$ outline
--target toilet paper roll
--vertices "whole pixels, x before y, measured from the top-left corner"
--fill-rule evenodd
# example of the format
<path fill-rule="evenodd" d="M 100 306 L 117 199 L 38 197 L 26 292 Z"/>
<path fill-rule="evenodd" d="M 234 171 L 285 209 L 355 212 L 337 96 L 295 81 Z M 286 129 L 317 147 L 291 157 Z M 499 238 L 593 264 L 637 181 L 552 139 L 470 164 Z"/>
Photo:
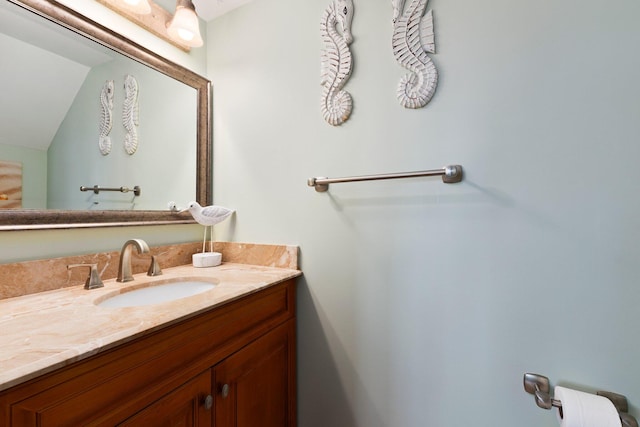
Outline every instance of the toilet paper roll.
<path fill-rule="evenodd" d="M 558 386 L 554 387 L 554 399 L 562 401 L 562 418 L 558 410 L 558 419 L 561 427 L 622 427 L 621 421 L 615 407 L 611 401 L 605 397 L 579 391 Z"/>

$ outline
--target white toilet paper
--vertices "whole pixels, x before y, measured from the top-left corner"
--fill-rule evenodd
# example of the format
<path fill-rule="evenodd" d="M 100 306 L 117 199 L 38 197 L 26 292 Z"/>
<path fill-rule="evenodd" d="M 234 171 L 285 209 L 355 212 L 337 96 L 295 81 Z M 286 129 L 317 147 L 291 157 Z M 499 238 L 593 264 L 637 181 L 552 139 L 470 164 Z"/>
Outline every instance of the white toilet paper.
<path fill-rule="evenodd" d="M 623 427 L 616 409 L 612 402 L 608 399 L 604 397 L 558 386 L 554 387 L 554 398 L 562 402 L 562 419 L 560 416 L 560 411 L 558 411 L 558 417 L 561 427 Z"/>

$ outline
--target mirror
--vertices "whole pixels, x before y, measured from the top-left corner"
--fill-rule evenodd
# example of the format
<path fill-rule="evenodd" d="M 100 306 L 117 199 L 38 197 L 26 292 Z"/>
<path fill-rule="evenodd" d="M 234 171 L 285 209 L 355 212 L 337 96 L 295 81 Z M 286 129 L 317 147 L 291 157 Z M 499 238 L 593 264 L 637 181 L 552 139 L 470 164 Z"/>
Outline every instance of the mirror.
<path fill-rule="evenodd" d="M 90 55 L 73 61 L 80 62 L 80 83 L 66 84 L 63 78 L 73 74 L 65 71 L 62 77 L 31 79 L 28 88 L 31 95 L 14 104 L 45 105 L 50 114 L 31 114 L 18 131 L 7 133 L 8 123 L 1 123 L 3 132 L 0 136 L 0 167 L 3 160 L 2 136 L 8 134 L 17 140 L 33 128 L 54 127 L 43 139 L 51 145 L 40 151 L 45 160 L 36 157 L 36 162 L 44 162 L 44 178 L 36 177 L 35 185 L 25 178 L 22 183 L 37 189 L 46 186 L 46 202 L 34 201 L 32 190 L 21 209 L 0 209 L 0 230 L 91 227 L 177 223 L 192 223 L 189 213 L 178 214 L 169 210 L 166 204 L 172 199 L 182 206 L 191 197 L 203 205 L 211 204 L 212 169 L 211 154 L 210 83 L 207 79 L 171 62 L 54 1 L 44 0 L 4 0 L 0 12 L 10 8 L 35 19 L 47 19 L 80 39 L 62 53 L 54 50 L 57 56 L 77 56 L 80 51 L 88 51 Z M 125 74 L 134 76 L 139 84 L 139 143 L 136 152 L 128 155 L 122 147 L 126 130 L 123 126 L 124 81 Z M 105 156 L 98 148 L 101 88 L 109 78 L 115 81 L 111 152 Z M 140 186 L 140 194 L 101 191 L 96 195 L 93 185 L 112 188 Z M 47 96 L 61 88 L 67 90 L 67 101 L 56 101 L 56 108 L 50 108 Z M 38 144 L 39 137 L 29 134 L 26 144 Z M 55 45 L 55 35 L 47 35 L 48 44 Z M 25 59 L 32 58 L 25 51 L 28 47 L 20 47 Z M 42 69 L 55 68 L 48 65 L 36 67 Z M 84 192 L 80 192 L 80 186 L 90 187 Z M 16 72 L 25 74 L 24 67 Z M 21 34 L 23 40 L 30 36 Z"/>

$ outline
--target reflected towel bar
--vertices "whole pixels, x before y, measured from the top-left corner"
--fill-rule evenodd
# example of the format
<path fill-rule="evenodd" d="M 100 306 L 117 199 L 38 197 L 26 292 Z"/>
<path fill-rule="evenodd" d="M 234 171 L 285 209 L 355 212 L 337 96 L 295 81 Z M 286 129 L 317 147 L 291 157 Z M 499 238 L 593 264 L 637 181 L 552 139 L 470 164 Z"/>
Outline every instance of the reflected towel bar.
<path fill-rule="evenodd" d="M 555 407 L 562 411 L 562 402 L 558 400 L 554 399 L 550 396 L 550 380 L 545 376 L 532 373 L 525 373 L 523 378 L 524 388 L 526 392 L 535 396 L 535 401 L 538 407 L 545 409 L 549 409 Z M 605 397 L 611 401 L 617 410 L 623 427 L 639 427 L 636 419 L 628 413 L 628 405 L 626 397 L 617 393 L 602 391 L 598 391 L 597 395 Z"/>
<path fill-rule="evenodd" d="M 94 187 L 81 186 L 79 190 L 83 192 L 88 191 L 92 191 L 96 194 L 98 194 L 102 191 L 115 191 L 125 193 L 129 192 L 133 192 L 135 196 L 139 196 L 141 194 L 141 190 L 139 186 L 135 186 L 131 189 L 127 187 L 116 187 L 118 188 L 101 187 L 97 185 L 92 186 Z"/>
<path fill-rule="evenodd" d="M 367 181 L 391 179 L 410 178 L 433 176 L 442 176 L 443 183 L 457 183 L 462 181 L 463 173 L 462 165 L 449 165 L 441 169 L 421 171 L 412 172 L 371 175 L 349 177 L 335 178 L 319 177 L 309 178 L 307 181 L 308 186 L 315 187 L 316 192 L 325 192 L 329 189 L 329 184 L 350 182 Z"/>

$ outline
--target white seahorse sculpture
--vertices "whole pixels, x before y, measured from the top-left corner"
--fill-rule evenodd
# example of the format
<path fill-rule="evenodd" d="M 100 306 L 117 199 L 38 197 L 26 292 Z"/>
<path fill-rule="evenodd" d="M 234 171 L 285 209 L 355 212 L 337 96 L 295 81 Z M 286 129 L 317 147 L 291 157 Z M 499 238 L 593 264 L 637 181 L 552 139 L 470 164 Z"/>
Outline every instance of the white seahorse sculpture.
<path fill-rule="evenodd" d="M 114 80 L 107 80 L 103 86 L 100 96 L 101 112 L 99 127 L 100 136 L 99 137 L 99 149 L 102 155 L 107 155 L 110 153 L 112 146 L 111 139 L 109 135 L 112 129 L 113 124 L 112 117 L 114 90 Z"/>
<path fill-rule="evenodd" d="M 138 84 L 135 78 L 128 74 L 125 78 L 124 88 L 125 90 L 125 96 L 122 115 L 123 125 L 127 132 L 125 136 L 124 147 L 127 154 L 131 155 L 136 152 L 138 145 L 138 137 L 136 128 L 139 124 L 138 109 Z"/>
<path fill-rule="evenodd" d="M 435 65 L 427 53 L 435 53 L 435 45 L 432 10 L 425 13 L 428 0 L 411 0 L 405 11 L 405 0 L 391 0 L 393 8 L 393 27 L 392 46 L 394 55 L 397 61 L 411 72 L 402 77 L 398 85 L 397 96 L 402 106 L 414 109 L 424 107 L 432 98 L 436 90 L 438 75 Z"/>
<path fill-rule="evenodd" d="M 340 125 L 348 119 L 351 113 L 353 104 L 350 93 L 342 89 L 350 76 L 352 69 L 352 56 L 348 45 L 352 42 L 351 25 L 353 17 L 353 0 L 332 0 L 326 9 L 322 17 L 320 28 L 321 37 L 324 45 L 321 58 L 321 83 L 322 87 L 321 100 L 321 111 L 324 119 L 330 124 L 334 126 Z M 341 27 L 341 34 L 336 30 L 339 23 Z"/>

